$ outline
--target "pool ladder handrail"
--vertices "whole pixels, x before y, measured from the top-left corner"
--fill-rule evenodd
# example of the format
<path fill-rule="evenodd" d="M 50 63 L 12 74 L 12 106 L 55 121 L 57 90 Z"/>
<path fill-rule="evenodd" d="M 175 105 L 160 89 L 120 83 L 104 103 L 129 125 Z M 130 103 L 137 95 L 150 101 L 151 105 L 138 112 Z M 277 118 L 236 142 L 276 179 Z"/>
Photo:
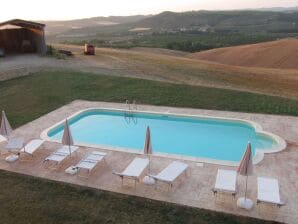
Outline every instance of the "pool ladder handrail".
<path fill-rule="evenodd" d="M 126 111 L 125 109 L 124 116 L 127 117 L 129 115 L 130 111 L 130 105 L 129 100 L 126 100 L 125 102 L 125 106 L 126 104 L 128 109 Z"/>
<path fill-rule="evenodd" d="M 132 117 L 133 113 L 133 111 L 136 111 L 137 109 L 137 105 L 136 100 L 133 100 L 131 104 L 129 100 L 126 100 L 125 103 L 127 105 L 127 109 L 124 115 L 126 116 L 124 117 Z"/>
<path fill-rule="evenodd" d="M 138 107 L 137 109 L 137 104 L 136 100 L 133 100 L 132 105 L 132 109 L 133 111 L 137 111 Z M 135 116 L 133 116 L 133 112 L 131 110 L 131 118 L 136 125 L 137 123 L 137 117 Z"/>
<path fill-rule="evenodd" d="M 130 113 L 131 109 L 131 105 L 128 99 L 127 101 L 126 99 L 125 104 L 127 105 L 128 109 L 128 113 Z"/>
<path fill-rule="evenodd" d="M 137 104 L 136 100 L 133 100 L 132 104 L 133 108 L 133 110 L 137 111 Z"/>

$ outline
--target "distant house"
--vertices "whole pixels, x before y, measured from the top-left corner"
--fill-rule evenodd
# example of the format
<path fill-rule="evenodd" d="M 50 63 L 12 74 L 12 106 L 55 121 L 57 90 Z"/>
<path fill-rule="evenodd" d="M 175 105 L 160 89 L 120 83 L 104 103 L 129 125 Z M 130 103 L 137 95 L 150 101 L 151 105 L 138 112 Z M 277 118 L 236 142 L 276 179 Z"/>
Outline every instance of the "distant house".
<path fill-rule="evenodd" d="M 2 48 L 7 53 L 35 53 L 44 54 L 46 53 L 45 32 L 44 33 L 45 24 L 22 20 L 18 19 L 13 19 L 15 20 L 11 20 L 4 22 L 0 23 L 0 49 Z"/>

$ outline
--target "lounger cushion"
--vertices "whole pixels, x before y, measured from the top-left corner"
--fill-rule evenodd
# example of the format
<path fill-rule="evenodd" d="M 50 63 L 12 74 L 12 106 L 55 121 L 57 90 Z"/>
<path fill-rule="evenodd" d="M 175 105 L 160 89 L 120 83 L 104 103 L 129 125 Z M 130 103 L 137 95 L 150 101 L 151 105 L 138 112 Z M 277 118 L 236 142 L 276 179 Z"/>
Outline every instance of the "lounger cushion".
<path fill-rule="evenodd" d="M 139 158 L 135 158 L 121 174 L 121 175 L 125 176 L 138 177 L 142 174 L 145 169 L 149 164 L 149 160 L 147 159 Z"/>
<path fill-rule="evenodd" d="M 56 151 L 58 153 L 65 154 L 69 154 L 70 152 L 73 153 L 80 147 L 76 146 L 67 146 L 65 145 L 63 146 Z"/>
<path fill-rule="evenodd" d="M 104 157 L 105 155 L 106 157 L 106 153 L 102 153 L 100 152 L 94 151 L 85 158 L 83 159 L 86 161 L 94 162 L 102 160 Z"/>
<path fill-rule="evenodd" d="M 76 166 L 78 168 L 92 170 L 97 164 L 97 162 L 80 161 Z"/>
<path fill-rule="evenodd" d="M 96 151 L 94 151 L 89 155 L 97 155 L 106 156 L 107 154 L 108 153 Z"/>
<path fill-rule="evenodd" d="M 184 163 L 176 161 L 173 161 L 172 163 L 168 165 L 165 169 L 161 171 L 158 175 L 154 176 L 152 175 L 153 178 L 164 181 L 168 182 L 172 182 L 185 171 L 188 167 L 188 165 Z"/>
<path fill-rule="evenodd" d="M 76 146 L 64 146 L 60 148 L 51 154 L 47 157 L 46 156 L 45 161 L 54 161 L 59 163 L 63 161 L 66 157 L 70 156 L 70 152 L 73 153 L 79 148 Z"/>
<path fill-rule="evenodd" d="M 237 172 L 233 170 L 228 170 L 218 169 L 216 181 L 214 189 L 216 191 L 225 191 L 232 192 L 232 193 L 236 192 L 236 184 Z"/>
<path fill-rule="evenodd" d="M 281 199 L 280 201 L 279 184 L 277 179 L 262 177 L 258 177 L 258 200 L 264 202 L 266 202 L 276 204 L 282 204 Z"/>
<path fill-rule="evenodd" d="M 80 161 L 79 162 L 76 166 L 77 168 L 81 168 L 91 170 L 102 160 L 103 160 L 106 155 L 106 153 L 95 151 L 94 151 L 88 155 Z"/>
<path fill-rule="evenodd" d="M 58 162 L 58 163 L 62 161 L 67 157 L 68 157 L 69 154 L 52 154 L 48 156 L 45 160 L 46 161 L 53 161 Z"/>
<path fill-rule="evenodd" d="M 20 150 L 20 152 L 25 152 L 29 154 L 33 154 L 45 141 L 46 140 L 38 139 L 35 139 L 31 140 L 28 144 L 27 143 L 25 147 Z"/>
<path fill-rule="evenodd" d="M 8 141 L 5 147 L 6 150 L 16 150 L 16 149 L 20 150 L 24 145 L 24 138 L 22 137 L 15 137 L 17 138 L 12 138 L 8 139 Z"/>

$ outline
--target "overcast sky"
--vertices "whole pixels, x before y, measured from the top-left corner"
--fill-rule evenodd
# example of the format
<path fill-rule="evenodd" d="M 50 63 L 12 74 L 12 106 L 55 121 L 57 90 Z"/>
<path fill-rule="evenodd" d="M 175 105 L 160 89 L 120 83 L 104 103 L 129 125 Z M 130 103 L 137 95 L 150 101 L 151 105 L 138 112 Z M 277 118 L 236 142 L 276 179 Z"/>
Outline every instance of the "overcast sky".
<path fill-rule="evenodd" d="M 141 14 L 155 14 L 164 11 L 174 11 L 178 12 L 192 10 L 198 10 L 202 9 L 211 10 L 241 9 L 246 8 L 277 7 L 287 7 L 298 6 L 298 0 L 1 0 L 0 21 L 17 18 L 36 20 L 66 20 L 78 18 L 83 18 L 99 16 L 107 16 L 112 15 L 121 16 Z"/>

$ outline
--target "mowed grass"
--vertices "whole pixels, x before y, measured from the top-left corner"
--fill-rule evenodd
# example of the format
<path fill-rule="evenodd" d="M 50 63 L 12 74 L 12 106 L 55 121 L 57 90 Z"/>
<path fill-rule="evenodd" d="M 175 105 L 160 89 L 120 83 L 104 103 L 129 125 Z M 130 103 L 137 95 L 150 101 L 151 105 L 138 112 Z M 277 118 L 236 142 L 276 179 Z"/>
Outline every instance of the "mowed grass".
<path fill-rule="evenodd" d="M 119 102 L 123 103 L 126 99 L 131 100 L 136 100 L 138 104 L 147 104 L 180 107 L 186 107 L 218 110 L 237 111 L 259 113 L 293 115 L 298 116 L 298 101 L 296 100 L 230 90 L 195 86 L 172 84 L 168 83 L 120 77 L 116 77 L 84 73 L 62 72 L 41 72 L 33 75 L 0 82 L 0 109 L 5 110 L 10 121 L 14 127 L 19 126 L 33 120 L 74 100 L 79 99 L 98 101 Z"/>
<path fill-rule="evenodd" d="M 78 223 L 82 224 L 87 223 L 116 223 L 120 224 L 125 223 L 146 223 L 165 224 L 169 223 L 173 224 L 178 223 L 185 224 L 189 223 L 208 224 L 232 224 L 241 223 L 246 224 L 250 223 L 257 224 L 261 224 L 277 223 L 245 217 L 241 217 L 194 208 L 183 206 L 136 197 L 76 186 L 25 176 L 8 172 L 0 171 L 0 222 L 4 224 L 13 223 L 13 224 L 26 223 L 36 224 L 43 223 L 66 223 L 73 224 Z"/>

